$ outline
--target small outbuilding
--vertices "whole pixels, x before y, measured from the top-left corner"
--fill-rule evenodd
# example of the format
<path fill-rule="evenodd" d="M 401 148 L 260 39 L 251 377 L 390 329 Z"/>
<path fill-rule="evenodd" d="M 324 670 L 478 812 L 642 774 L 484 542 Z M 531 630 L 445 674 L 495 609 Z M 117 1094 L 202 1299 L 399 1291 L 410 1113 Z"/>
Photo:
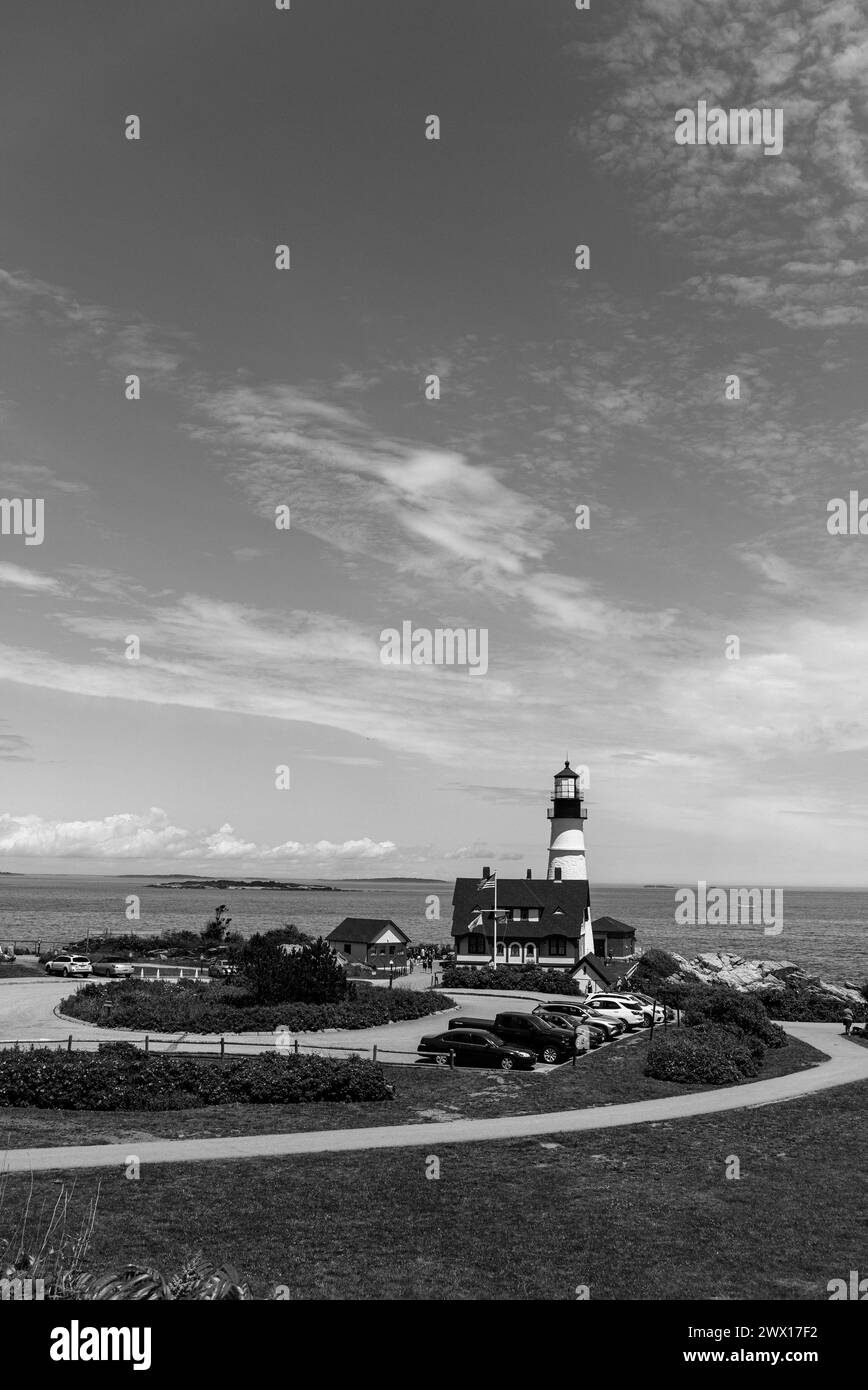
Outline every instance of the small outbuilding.
<path fill-rule="evenodd" d="M 609 959 L 623 960 L 635 955 L 635 928 L 610 916 L 603 915 L 593 921 L 594 954 L 604 960 Z"/>
<path fill-rule="evenodd" d="M 333 949 L 345 958 L 348 964 L 367 965 L 382 974 L 405 971 L 407 962 L 407 946 L 410 940 L 408 934 L 390 919 L 374 919 L 347 917 L 326 938 Z"/>

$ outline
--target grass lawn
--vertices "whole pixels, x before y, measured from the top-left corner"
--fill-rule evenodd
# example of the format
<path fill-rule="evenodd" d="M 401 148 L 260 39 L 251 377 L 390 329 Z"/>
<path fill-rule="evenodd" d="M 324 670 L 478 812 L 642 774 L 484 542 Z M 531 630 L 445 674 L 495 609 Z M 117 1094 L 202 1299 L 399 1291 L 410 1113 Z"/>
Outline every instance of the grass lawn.
<path fill-rule="evenodd" d="M 0 979 L 13 978 L 25 978 L 30 979 L 39 978 L 47 980 L 52 979 L 46 973 L 44 967 L 39 965 L 35 959 L 25 961 L 17 959 L 13 962 L 0 962 Z"/>
<path fill-rule="evenodd" d="M 73 1226 L 100 1184 L 91 1267 L 103 1271 L 131 1260 L 174 1271 L 186 1253 L 202 1249 L 210 1259 L 231 1261 L 260 1297 L 270 1283 L 286 1284 L 297 1299 L 545 1299 L 575 1301 L 577 1285 L 588 1285 L 591 1300 L 712 1299 L 826 1300 L 828 1281 L 864 1267 L 868 1082 L 777 1105 L 592 1134 L 438 1147 L 439 1179 L 426 1178 L 429 1158 L 424 1149 L 144 1167 L 139 1181 L 127 1181 L 120 1171 L 106 1176 L 76 1174 L 70 1214 Z M 12 1238 L 14 1211 L 23 1209 L 31 1179 L 6 1177 L 0 1236 Z M 59 1176 L 34 1175 L 34 1216 L 62 1190 Z M 724 1176 L 734 1155 L 740 1162 L 739 1180 Z"/>
<path fill-rule="evenodd" d="M 140 1142 L 160 1138 L 190 1138 L 348 1128 L 554 1111 L 676 1095 L 708 1087 L 680 1085 L 643 1076 L 648 1040 L 647 1033 L 606 1047 L 578 1061 L 574 1070 L 569 1064 L 549 1072 L 507 1073 L 477 1069 L 442 1069 L 430 1063 L 411 1067 L 386 1067 L 386 1076 L 397 1092 L 392 1102 L 324 1103 L 297 1105 L 232 1105 L 172 1111 L 54 1111 L 27 1107 L 0 1109 L 0 1149 L 80 1143 Z M 824 1055 L 798 1040 L 790 1039 L 785 1047 L 769 1052 L 756 1080 L 795 1071 L 817 1064 Z"/>

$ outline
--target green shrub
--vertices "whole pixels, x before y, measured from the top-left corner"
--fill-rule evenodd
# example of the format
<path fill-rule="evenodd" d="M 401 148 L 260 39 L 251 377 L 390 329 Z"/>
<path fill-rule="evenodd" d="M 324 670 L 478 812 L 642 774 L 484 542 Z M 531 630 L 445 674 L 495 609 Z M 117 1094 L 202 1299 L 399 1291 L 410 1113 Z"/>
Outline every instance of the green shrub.
<path fill-rule="evenodd" d="M 350 995 L 352 990 L 332 948 L 321 938 L 301 944 L 300 949 L 290 954 L 285 952 L 274 934 L 267 936 L 256 934 L 247 941 L 239 954 L 240 967 L 258 1003 L 275 1003 L 289 1001 L 316 1003 L 336 1002 Z"/>
<path fill-rule="evenodd" d="M 701 1083 L 711 1085 L 734 1084 L 756 1074 L 761 1058 L 755 1055 L 756 1046 L 750 1046 L 729 1030 L 714 1024 L 702 1024 L 697 1026 L 657 1032 L 647 1054 L 645 1074 L 656 1079 L 679 1083 Z"/>
<path fill-rule="evenodd" d="M 443 970 L 442 981 L 445 988 L 516 990 L 573 996 L 582 996 L 585 991 L 566 971 L 547 970 L 534 966 L 500 966 L 495 969 L 488 967 L 468 967 L 448 966 Z"/>
<path fill-rule="evenodd" d="M 672 955 L 660 948 L 653 947 L 647 949 L 641 957 L 631 977 L 631 984 L 635 987 L 651 992 L 664 980 L 678 972 L 679 964 Z"/>
<path fill-rule="evenodd" d="M 767 1046 L 776 1048 L 784 1045 L 786 1038 L 784 1031 L 776 1024 L 771 1021 L 762 1001 L 756 994 L 739 991 L 727 986 L 695 986 L 685 1001 L 683 1021 L 687 1024 L 710 1022 L 733 1029 L 739 1034 L 748 1034 L 754 1036 Z"/>
<path fill-rule="evenodd" d="M 239 1103 L 260 1104 L 289 1104 L 311 1102 L 383 1101 L 391 1096 L 380 1065 L 356 1058 L 337 1059 L 289 1053 L 259 1055 L 255 1057 L 214 1059 L 148 1054 L 118 1046 L 92 1054 L 59 1052 L 49 1049 L 7 1050 L 0 1054 L 0 1106 L 33 1106 L 37 1108 L 104 1111 L 125 1110 L 160 1110 Z"/>
<path fill-rule="evenodd" d="M 841 1022 L 844 1009 L 850 1006 L 855 1018 L 865 1018 L 868 1010 L 857 1002 L 847 1004 L 835 997 L 807 986 L 791 982 L 783 990 L 765 989 L 757 992 L 756 996 L 763 1004 L 771 1018 L 787 1021 L 820 1021 Z"/>
<path fill-rule="evenodd" d="M 259 1004 L 246 988 L 232 984 L 219 988 L 203 982 L 187 980 L 172 982 L 127 979 L 105 984 L 87 983 L 63 1001 L 61 1011 L 69 1017 L 103 1027 L 162 1033 L 186 1032 L 211 1034 L 273 1031 L 280 1026 L 299 1032 L 372 1027 L 399 1020 L 418 1018 L 452 1007 L 450 999 L 432 991 L 389 990 L 361 984 L 353 986 L 353 996 L 337 1002 L 320 1004 L 304 1003 Z"/>

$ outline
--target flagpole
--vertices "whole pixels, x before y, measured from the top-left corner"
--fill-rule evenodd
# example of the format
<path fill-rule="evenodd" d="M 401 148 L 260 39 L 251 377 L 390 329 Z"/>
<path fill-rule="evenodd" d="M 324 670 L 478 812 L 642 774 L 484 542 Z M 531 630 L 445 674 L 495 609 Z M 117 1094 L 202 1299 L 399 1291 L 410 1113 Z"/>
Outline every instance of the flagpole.
<path fill-rule="evenodd" d="M 494 927 L 493 950 L 493 968 L 496 969 L 497 961 L 496 953 L 497 939 L 497 874 L 495 870 L 494 877 Z"/>

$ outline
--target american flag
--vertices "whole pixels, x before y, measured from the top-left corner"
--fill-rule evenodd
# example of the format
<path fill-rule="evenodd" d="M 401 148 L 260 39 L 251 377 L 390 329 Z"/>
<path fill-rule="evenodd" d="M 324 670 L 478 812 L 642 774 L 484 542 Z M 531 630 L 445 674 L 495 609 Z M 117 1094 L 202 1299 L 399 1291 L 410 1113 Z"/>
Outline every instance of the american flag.
<path fill-rule="evenodd" d="M 494 886 L 496 878 L 496 874 L 492 874 L 487 878 L 484 879 L 476 885 L 479 890 Z"/>

